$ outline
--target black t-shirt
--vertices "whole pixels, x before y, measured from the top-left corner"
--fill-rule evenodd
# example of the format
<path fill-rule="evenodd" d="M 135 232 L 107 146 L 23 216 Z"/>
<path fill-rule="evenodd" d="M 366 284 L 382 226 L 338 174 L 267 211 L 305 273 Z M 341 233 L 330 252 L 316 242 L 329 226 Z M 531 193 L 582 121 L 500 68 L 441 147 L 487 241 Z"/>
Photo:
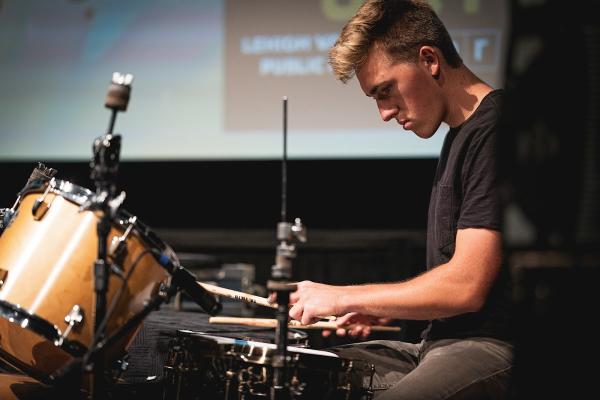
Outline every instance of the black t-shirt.
<path fill-rule="evenodd" d="M 462 125 L 450 129 L 444 141 L 433 184 L 428 214 L 427 245 L 427 269 L 434 268 L 449 261 L 454 254 L 457 229 L 472 228 L 483 228 L 500 231 L 500 217 L 501 217 L 497 186 L 497 152 L 496 140 L 503 91 L 495 89 L 484 98 L 475 112 Z M 503 264 L 502 269 L 493 287 L 483 308 L 478 312 L 464 314 L 452 317 L 433 320 L 421 335 L 426 339 L 458 338 L 482 336 L 508 339 L 510 308 L 510 282 L 507 267 Z"/>

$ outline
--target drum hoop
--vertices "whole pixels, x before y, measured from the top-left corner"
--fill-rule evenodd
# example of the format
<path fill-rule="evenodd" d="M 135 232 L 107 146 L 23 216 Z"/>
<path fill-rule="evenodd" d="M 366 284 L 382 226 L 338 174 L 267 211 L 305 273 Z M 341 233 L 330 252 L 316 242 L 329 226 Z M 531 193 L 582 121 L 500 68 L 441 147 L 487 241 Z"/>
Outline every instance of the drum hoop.
<path fill-rule="evenodd" d="M 178 337 L 185 340 L 191 338 L 197 341 L 209 343 L 213 343 L 221 349 L 222 354 L 239 360 L 245 363 L 256 365 L 271 365 L 272 359 L 276 352 L 274 343 L 265 343 L 248 339 L 237 339 L 208 333 L 183 330 L 178 330 Z M 348 359 L 340 357 L 330 357 L 317 354 L 313 354 L 300 347 L 288 345 L 288 354 L 290 357 L 290 367 L 293 368 L 315 366 L 332 371 L 343 371 L 347 369 Z M 219 339 L 223 339 L 225 341 L 219 344 Z"/>
<path fill-rule="evenodd" d="M 93 195 L 92 191 L 84 187 L 72 183 L 68 181 L 55 179 L 54 182 L 55 182 L 54 186 L 50 191 L 61 196 L 78 205 L 81 206 L 85 203 L 87 199 Z M 45 189 L 49 183 L 42 180 L 37 180 L 24 187 L 20 193 L 21 197 L 32 192 L 36 192 Z"/>
<path fill-rule="evenodd" d="M 94 193 L 91 190 L 68 181 L 55 179 L 54 187 L 50 189 L 50 192 L 57 194 L 75 204 L 81 207 Z M 134 222 L 134 231 L 149 247 L 159 249 L 168 252 L 168 256 L 178 262 L 174 251 L 149 227 L 138 219 Z M 123 209 L 119 209 L 116 216 L 111 220 L 114 224 L 126 229 L 133 214 Z M 20 196 L 23 196 L 29 193 L 43 191 L 49 183 L 42 180 L 36 180 L 28 185 L 21 191 Z"/>
<path fill-rule="evenodd" d="M 238 337 L 219 335 L 223 332 L 198 331 L 183 329 L 178 329 L 176 332 L 176 338 L 201 338 L 202 340 L 209 339 L 211 337 L 217 337 L 225 339 L 232 339 L 236 340 L 240 343 L 245 342 L 257 342 L 266 344 L 269 342 L 262 342 L 258 339 L 254 339 L 249 336 L 247 332 L 227 332 L 232 335 L 239 333 Z M 291 328 L 287 331 L 292 334 L 294 342 L 288 343 L 288 346 L 299 348 L 307 347 L 309 338 L 307 333 L 293 328 Z M 260 328 L 256 332 L 262 333 L 263 332 L 271 331 L 271 328 Z"/>
<path fill-rule="evenodd" d="M 61 338 L 61 333 L 58 328 L 42 318 L 39 317 L 18 306 L 0 299 L 0 316 L 9 322 L 20 326 L 46 339 L 58 347 L 75 357 L 82 356 L 87 351 L 87 347 L 77 341 Z"/>

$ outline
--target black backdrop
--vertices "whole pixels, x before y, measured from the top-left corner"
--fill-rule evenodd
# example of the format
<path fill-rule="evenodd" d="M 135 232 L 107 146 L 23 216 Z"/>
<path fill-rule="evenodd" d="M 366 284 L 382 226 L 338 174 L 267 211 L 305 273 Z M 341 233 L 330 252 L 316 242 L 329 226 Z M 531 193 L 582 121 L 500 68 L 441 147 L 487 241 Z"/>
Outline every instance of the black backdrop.
<path fill-rule="evenodd" d="M 121 162 L 118 178 L 118 188 L 127 194 L 123 207 L 153 228 L 202 229 L 274 229 L 281 216 L 281 161 L 163 161 Z M 391 159 L 387 160 L 287 160 L 287 199 L 288 221 L 299 216 L 309 228 L 326 229 L 425 229 L 427 209 L 431 185 L 436 164 L 436 159 Z M 1 162 L 0 167 L 3 184 L 0 193 L 0 207 L 10 207 L 38 161 L 58 170 L 57 178 L 94 190 L 94 183 L 89 179 L 90 168 L 88 162 L 62 162 L 37 160 L 28 162 Z"/>

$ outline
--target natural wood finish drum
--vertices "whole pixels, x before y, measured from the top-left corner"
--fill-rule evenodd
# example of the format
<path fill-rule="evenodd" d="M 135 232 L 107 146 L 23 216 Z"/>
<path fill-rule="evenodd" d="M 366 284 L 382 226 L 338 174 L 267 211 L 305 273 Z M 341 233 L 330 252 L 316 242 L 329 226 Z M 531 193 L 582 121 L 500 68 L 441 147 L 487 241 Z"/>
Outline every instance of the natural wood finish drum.
<path fill-rule="evenodd" d="M 83 315 L 83 321 L 74 327 L 66 338 L 67 342 L 79 345 L 85 350 L 92 344 L 94 325 L 95 299 L 93 266 L 97 256 L 97 235 L 96 231 L 99 215 L 91 211 L 79 211 L 79 205 L 56 192 L 50 192 L 45 200 L 50 206 L 40 219 L 36 220 L 31 211 L 35 201 L 43 192 L 31 192 L 23 196 L 16 217 L 0 238 L 0 269 L 5 271 L 0 293 L 0 306 L 4 307 L 0 321 L 0 357 L 5 361 L 33 376 L 42 379 L 54 373 L 74 357 L 73 352 L 54 342 L 46 335 L 40 334 L 39 321 L 55 328 L 59 335 L 64 333 L 68 326 L 64 319 L 75 306 L 79 306 Z M 134 226 L 125 243 L 126 249 L 120 265 L 125 276 L 131 273 L 107 325 L 106 332 L 109 336 L 144 307 L 145 302 L 156 296 L 161 283 L 169 279 L 168 273 L 156 260 L 150 250 L 148 242 Z M 123 279 L 110 273 L 107 307 L 109 311 L 119 289 L 123 286 Z M 120 357 L 139 326 L 107 352 L 109 358 Z M 115 237 L 121 237 L 126 228 L 113 221 L 108 238 L 108 244 Z M 13 307 L 20 310 L 20 316 L 29 314 L 32 318 L 18 321 L 7 314 L 6 307 Z"/>

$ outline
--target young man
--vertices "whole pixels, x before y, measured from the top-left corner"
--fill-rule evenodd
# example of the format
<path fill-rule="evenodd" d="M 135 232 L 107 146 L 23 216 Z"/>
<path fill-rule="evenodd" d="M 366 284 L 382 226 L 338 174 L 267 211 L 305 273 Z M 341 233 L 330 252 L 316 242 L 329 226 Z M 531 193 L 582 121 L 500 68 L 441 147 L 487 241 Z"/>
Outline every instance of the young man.
<path fill-rule="evenodd" d="M 426 3 L 413 0 L 368 0 L 345 26 L 330 53 L 330 63 L 337 78 L 344 82 L 356 75 L 365 94 L 373 98 L 384 121 L 394 120 L 423 139 L 430 138 L 444 121 L 450 128 L 441 152 L 430 199 L 427 234 L 427 272 L 410 280 L 396 283 L 353 286 L 333 286 L 304 281 L 291 296 L 290 316 L 305 323 L 312 323 L 321 315 L 340 315 L 338 333 L 343 333 L 345 325 L 358 325 L 349 334 L 367 336 L 370 325 L 385 319 L 430 320 L 422 335 L 423 341 L 417 344 L 394 341 L 370 341 L 336 348 L 342 357 L 368 360 L 375 365 L 374 389 L 377 399 L 471 399 L 506 398 L 513 354 L 509 331 L 510 295 L 508 271 L 503 263 L 499 205 L 496 196 L 496 137 L 502 92 L 491 88 L 466 67 L 457 53 L 446 29 L 433 10 Z"/>

